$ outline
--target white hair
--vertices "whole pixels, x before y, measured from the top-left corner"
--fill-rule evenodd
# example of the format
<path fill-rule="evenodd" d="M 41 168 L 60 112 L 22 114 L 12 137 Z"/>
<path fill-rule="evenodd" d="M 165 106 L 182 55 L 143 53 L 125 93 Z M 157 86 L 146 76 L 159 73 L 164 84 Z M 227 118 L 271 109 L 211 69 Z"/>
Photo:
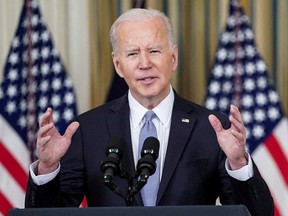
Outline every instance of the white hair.
<path fill-rule="evenodd" d="M 118 52 L 117 29 L 120 24 L 127 21 L 141 21 L 158 17 L 162 19 L 166 27 L 167 31 L 168 42 L 171 49 L 171 51 L 176 43 L 175 37 L 173 32 L 173 28 L 171 23 L 169 19 L 164 13 L 159 11 L 155 9 L 150 9 L 134 8 L 132 9 L 131 9 L 119 16 L 117 20 L 115 21 L 111 27 L 110 32 L 110 40 L 112 47 L 113 51 L 117 56 Z"/>

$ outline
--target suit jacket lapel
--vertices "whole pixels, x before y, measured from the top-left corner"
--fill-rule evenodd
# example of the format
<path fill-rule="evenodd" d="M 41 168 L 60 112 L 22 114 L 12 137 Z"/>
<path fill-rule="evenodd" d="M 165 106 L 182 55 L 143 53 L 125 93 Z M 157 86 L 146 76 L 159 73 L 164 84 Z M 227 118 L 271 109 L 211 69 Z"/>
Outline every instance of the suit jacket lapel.
<path fill-rule="evenodd" d="M 172 177 L 175 170 L 180 159 L 181 155 L 184 150 L 191 133 L 193 127 L 196 121 L 196 118 L 190 114 L 192 110 L 190 105 L 188 106 L 186 101 L 182 99 L 175 93 L 175 100 L 172 114 L 171 123 L 170 133 L 169 137 L 167 150 L 163 172 L 157 198 L 157 203 L 160 201 L 167 187 L 169 182 Z"/>
<path fill-rule="evenodd" d="M 116 136 L 122 137 L 124 139 L 125 143 L 125 153 L 123 158 L 121 162 L 122 166 L 122 169 L 130 174 L 134 173 L 135 171 L 135 166 L 134 162 L 132 144 L 131 137 L 130 120 L 129 122 L 130 117 L 130 113 L 129 109 L 128 98 L 127 93 L 126 95 L 120 98 L 116 103 L 112 104 L 110 108 L 111 113 L 107 119 L 107 121 L 108 127 L 110 131 L 111 137 Z M 135 194 L 135 199 L 138 205 L 143 205 L 142 199 L 141 198 L 140 193 Z"/>

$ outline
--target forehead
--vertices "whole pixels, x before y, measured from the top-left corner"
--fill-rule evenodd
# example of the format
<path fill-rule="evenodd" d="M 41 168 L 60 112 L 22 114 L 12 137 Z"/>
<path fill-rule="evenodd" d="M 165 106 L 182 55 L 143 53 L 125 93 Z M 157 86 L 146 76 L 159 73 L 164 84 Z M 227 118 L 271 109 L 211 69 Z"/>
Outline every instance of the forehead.
<path fill-rule="evenodd" d="M 167 30 L 163 20 L 162 19 L 158 17 L 153 17 L 155 18 L 151 18 L 142 20 L 135 20 L 125 21 L 121 23 L 118 25 L 117 38 L 118 41 L 120 46 L 125 44 L 126 45 L 131 45 L 153 43 L 163 43 L 167 42 Z"/>

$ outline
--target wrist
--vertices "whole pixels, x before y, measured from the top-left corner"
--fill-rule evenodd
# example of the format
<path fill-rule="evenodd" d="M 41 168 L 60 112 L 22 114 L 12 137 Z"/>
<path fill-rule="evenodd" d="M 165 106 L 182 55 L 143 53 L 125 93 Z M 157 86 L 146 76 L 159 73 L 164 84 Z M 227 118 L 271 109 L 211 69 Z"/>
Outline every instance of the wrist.
<path fill-rule="evenodd" d="M 238 159 L 233 161 L 228 159 L 230 168 L 232 169 L 230 170 L 236 170 L 240 169 L 245 166 L 248 165 L 248 155 L 246 151 L 243 156 L 244 157 L 242 157 Z"/>
<path fill-rule="evenodd" d="M 60 163 L 56 163 L 51 165 L 45 165 L 43 162 L 39 161 L 37 166 L 36 169 L 37 173 L 34 174 L 39 175 L 43 175 L 48 174 L 53 172 L 58 168 L 59 164 Z"/>

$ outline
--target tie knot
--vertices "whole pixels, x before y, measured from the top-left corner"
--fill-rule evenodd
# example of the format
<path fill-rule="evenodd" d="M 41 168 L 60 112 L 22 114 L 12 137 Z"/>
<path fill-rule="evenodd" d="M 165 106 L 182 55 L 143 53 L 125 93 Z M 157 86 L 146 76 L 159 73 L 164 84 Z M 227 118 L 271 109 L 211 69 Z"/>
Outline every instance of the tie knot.
<path fill-rule="evenodd" d="M 157 116 L 156 115 L 152 110 L 150 110 L 146 112 L 144 116 L 145 117 L 145 121 L 150 121 Z"/>

